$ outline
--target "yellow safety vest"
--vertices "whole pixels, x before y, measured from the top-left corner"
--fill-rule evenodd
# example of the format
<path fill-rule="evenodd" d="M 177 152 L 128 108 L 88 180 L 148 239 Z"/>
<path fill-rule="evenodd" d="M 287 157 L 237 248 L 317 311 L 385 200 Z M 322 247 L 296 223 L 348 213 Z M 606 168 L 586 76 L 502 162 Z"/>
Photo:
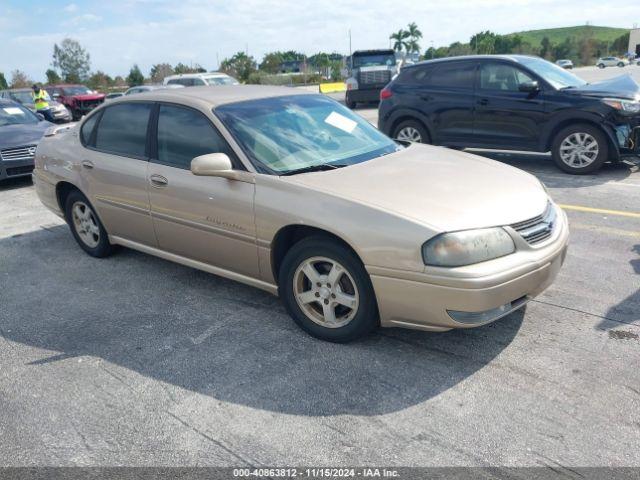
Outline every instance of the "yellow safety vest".
<path fill-rule="evenodd" d="M 32 92 L 32 96 L 34 104 L 36 111 L 41 110 L 43 110 L 49 108 L 49 105 L 46 99 L 47 94 L 44 90 L 40 89 L 37 94 Z"/>

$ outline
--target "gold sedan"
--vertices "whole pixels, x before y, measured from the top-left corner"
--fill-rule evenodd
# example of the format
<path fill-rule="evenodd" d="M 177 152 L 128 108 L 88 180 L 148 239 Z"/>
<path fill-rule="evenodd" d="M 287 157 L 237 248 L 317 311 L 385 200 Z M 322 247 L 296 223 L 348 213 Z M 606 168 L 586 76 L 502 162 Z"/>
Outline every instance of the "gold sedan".
<path fill-rule="evenodd" d="M 535 177 L 514 168 L 468 154 L 425 145 L 399 145 L 331 98 L 286 88 L 253 86 L 225 86 L 156 91 L 117 99 L 97 109 L 72 128 L 50 130 L 37 149 L 34 179 L 39 197 L 46 206 L 67 221 L 80 248 L 94 257 L 107 257 L 118 244 L 279 294 L 294 321 L 311 335 L 338 343 L 353 340 L 382 325 L 437 331 L 484 325 L 512 312 L 551 285 L 565 257 L 569 234 L 566 217 Z"/>

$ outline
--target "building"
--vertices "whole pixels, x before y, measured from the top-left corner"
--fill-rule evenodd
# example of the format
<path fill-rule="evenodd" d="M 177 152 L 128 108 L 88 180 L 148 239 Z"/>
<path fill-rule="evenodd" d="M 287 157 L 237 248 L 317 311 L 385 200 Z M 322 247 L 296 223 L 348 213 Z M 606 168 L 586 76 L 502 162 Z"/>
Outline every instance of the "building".
<path fill-rule="evenodd" d="M 637 54 L 635 55 L 640 57 L 640 28 L 635 28 L 630 31 L 630 35 L 628 52 Z"/>

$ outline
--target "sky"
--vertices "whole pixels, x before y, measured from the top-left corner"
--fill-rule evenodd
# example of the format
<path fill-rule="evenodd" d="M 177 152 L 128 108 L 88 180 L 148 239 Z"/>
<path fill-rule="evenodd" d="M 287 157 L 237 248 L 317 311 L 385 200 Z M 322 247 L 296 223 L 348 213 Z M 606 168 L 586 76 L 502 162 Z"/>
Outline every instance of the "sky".
<path fill-rule="evenodd" d="M 500 33 L 585 24 L 630 28 L 640 21 L 640 3 L 636 0 L 616 0 L 614 9 L 609 0 L 395 0 L 342 0 L 337 2 L 310 0 L 0 0 L 0 70 L 9 80 L 12 70 L 21 69 L 33 80 L 42 81 L 51 63 L 54 44 L 67 37 L 77 39 L 91 55 L 91 70 L 126 76 L 131 66 L 136 62 L 146 76 L 154 63 L 198 63 L 209 70 L 214 70 L 222 59 L 245 49 L 259 61 L 265 52 L 277 50 L 296 50 L 310 55 L 319 51 L 349 53 L 349 29 L 353 50 L 389 47 L 389 34 L 415 21 L 423 33 L 422 48 L 447 45 L 455 41 L 467 42 L 474 33 L 485 29 Z"/>

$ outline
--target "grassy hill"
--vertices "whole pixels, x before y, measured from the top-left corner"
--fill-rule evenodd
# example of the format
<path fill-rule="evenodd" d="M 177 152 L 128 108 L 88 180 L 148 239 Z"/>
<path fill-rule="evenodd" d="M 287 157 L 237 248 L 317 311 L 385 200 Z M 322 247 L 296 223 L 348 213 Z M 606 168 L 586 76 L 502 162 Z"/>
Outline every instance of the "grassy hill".
<path fill-rule="evenodd" d="M 539 45 L 544 37 L 548 37 L 551 43 L 558 44 L 571 37 L 578 39 L 586 37 L 595 39 L 604 42 L 612 42 L 617 38 L 629 32 L 629 29 L 598 26 L 584 25 L 583 26 L 565 27 L 517 32 L 509 35 L 520 35 L 524 41 L 533 45 Z"/>

